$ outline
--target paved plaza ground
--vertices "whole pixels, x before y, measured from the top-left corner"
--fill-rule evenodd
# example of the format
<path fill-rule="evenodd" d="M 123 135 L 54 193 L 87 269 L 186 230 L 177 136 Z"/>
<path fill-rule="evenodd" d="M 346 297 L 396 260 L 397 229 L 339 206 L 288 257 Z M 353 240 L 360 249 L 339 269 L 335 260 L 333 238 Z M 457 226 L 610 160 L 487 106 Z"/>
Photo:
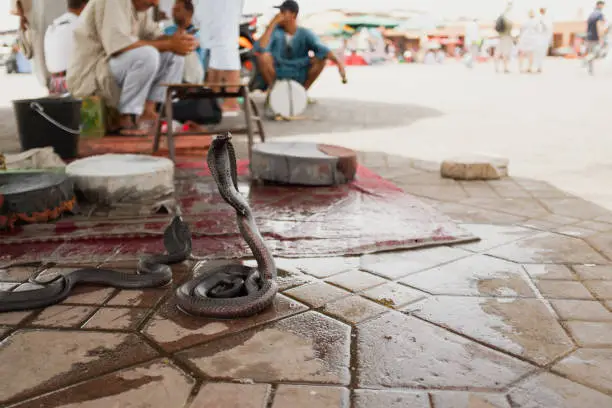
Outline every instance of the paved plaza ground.
<path fill-rule="evenodd" d="M 347 408 L 600 408 L 612 406 L 612 199 L 608 107 L 612 105 L 611 78 L 586 76 L 575 62 L 550 61 L 545 75 L 495 75 L 490 64 L 470 71 L 457 64 L 430 67 L 419 65 L 358 68 L 349 70 L 349 85 L 342 85 L 331 69 L 311 93 L 319 100 L 301 121 L 266 123 L 274 138 L 326 141 L 358 149 L 361 163 L 446 214 L 482 240 L 474 243 L 342 258 L 278 259 L 281 291 L 273 308 L 254 318 L 231 321 L 216 321 L 184 316 L 172 305 L 170 288 L 135 292 L 109 289 L 81 289 L 61 304 L 41 311 L 0 314 L 0 403 L 12 407 L 134 407 Z M 463 152 L 495 153 L 509 158 L 512 177 L 497 181 L 460 182 L 439 178 L 439 160 Z M 39 93 L 28 77 L 0 78 L 3 99 Z M 1 290 L 14 289 L 43 266 L 20 266 L 0 271 Z M 10 122 L 2 121 L 2 144 L 18 149 Z M 183 280 L 195 265 L 185 263 L 175 268 L 176 282 Z M 62 274 L 75 268 L 59 264 L 53 268 Z M 135 263 L 116 265 L 110 258 L 105 266 L 131 268 Z"/>

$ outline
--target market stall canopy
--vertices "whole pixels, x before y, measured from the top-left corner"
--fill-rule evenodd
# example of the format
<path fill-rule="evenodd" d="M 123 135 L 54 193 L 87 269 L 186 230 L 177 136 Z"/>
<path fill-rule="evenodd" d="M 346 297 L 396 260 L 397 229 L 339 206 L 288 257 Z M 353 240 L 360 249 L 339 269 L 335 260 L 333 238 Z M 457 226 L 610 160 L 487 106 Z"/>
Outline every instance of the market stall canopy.
<path fill-rule="evenodd" d="M 343 21 L 343 24 L 354 28 L 365 27 L 378 27 L 393 28 L 399 26 L 401 23 L 401 21 L 393 19 L 381 17 L 365 15 L 359 16 L 351 17 Z"/>
<path fill-rule="evenodd" d="M 337 37 L 351 37 L 356 31 L 355 29 L 347 25 L 342 26 L 339 24 L 332 24 L 323 34 L 324 36 Z"/>

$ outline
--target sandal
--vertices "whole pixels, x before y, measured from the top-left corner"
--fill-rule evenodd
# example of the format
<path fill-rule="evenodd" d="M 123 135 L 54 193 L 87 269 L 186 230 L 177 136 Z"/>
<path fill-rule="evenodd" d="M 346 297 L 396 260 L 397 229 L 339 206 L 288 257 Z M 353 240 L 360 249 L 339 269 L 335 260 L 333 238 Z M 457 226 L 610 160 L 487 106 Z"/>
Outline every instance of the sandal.
<path fill-rule="evenodd" d="M 134 124 L 133 126 L 119 128 L 118 131 L 119 136 L 129 136 L 144 137 L 148 136 L 149 132 L 148 133 L 147 129 L 143 129 L 138 126 Z"/>

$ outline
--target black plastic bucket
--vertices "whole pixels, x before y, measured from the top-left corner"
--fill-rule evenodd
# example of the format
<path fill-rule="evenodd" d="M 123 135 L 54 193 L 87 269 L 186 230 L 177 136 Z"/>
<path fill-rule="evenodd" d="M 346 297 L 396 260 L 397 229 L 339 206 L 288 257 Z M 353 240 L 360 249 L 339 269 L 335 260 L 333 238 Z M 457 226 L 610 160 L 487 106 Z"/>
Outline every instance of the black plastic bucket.
<path fill-rule="evenodd" d="M 51 146 L 62 159 L 75 159 L 78 155 L 78 145 L 80 133 L 81 113 L 82 100 L 71 98 L 42 98 L 38 99 L 16 100 L 13 104 L 22 151 L 30 149 Z"/>

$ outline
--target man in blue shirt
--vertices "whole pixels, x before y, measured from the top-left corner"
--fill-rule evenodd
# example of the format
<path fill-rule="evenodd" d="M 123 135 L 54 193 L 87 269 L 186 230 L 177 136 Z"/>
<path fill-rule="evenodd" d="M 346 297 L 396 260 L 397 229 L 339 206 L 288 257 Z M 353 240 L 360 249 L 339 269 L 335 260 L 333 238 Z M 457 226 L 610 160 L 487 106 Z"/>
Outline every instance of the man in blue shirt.
<path fill-rule="evenodd" d="M 170 36 L 174 35 L 179 29 L 194 36 L 198 44 L 200 44 L 200 36 L 199 31 L 193 24 L 194 5 L 192 0 L 176 0 L 172 10 L 173 18 L 175 24 L 164 29 L 164 34 Z M 206 53 L 199 45 L 194 52 L 197 54 L 201 62 L 203 71 L 206 72 Z"/>
<path fill-rule="evenodd" d="M 595 10 L 591 13 L 587 20 L 587 34 L 586 38 L 587 54 L 585 58 L 588 65 L 588 70 L 590 74 L 593 74 L 593 63 L 602 47 L 604 46 L 603 27 L 605 25 L 606 21 L 602 11 L 605 5 L 604 1 L 598 1 L 596 4 Z"/>
<path fill-rule="evenodd" d="M 297 16 L 299 12 L 299 7 L 296 1 L 286 0 L 278 7 L 280 11 L 272 20 L 259 40 L 254 45 L 258 75 L 254 80 L 252 87 L 256 89 L 266 90 L 277 79 L 291 79 L 301 83 L 307 91 L 323 70 L 328 58 L 337 64 L 342 80 L 346 83 L 346 75 L 344 65 L 329 48 L 322 44 L 313 32 L 297 25 Z M 309 52 L 314 53 L 313 57 L 309 56 Z"/>

